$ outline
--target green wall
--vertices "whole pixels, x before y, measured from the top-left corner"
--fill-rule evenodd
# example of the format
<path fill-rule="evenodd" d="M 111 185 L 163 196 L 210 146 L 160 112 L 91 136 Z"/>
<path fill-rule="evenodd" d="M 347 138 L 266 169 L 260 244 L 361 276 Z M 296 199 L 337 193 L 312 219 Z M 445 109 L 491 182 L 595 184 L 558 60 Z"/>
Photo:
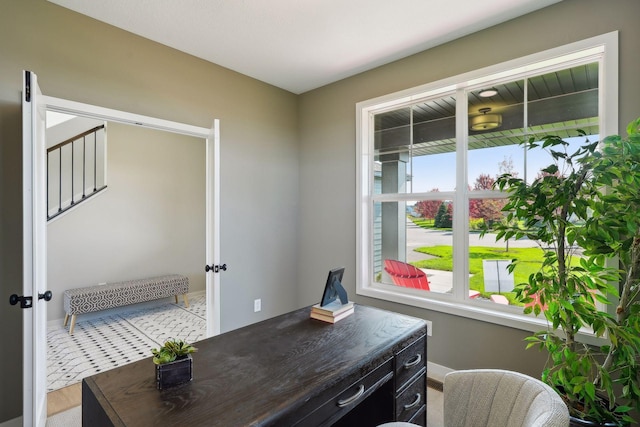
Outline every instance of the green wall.
<path fill-rule="evenodd" d="M 0 334 L 12 354 L 0 368 L 0 423 L 21 416 L 22 409 L 22 311 L 7 304 L 11 293 L 21 294 L 22 282 L 21 89 L 23 68 L 36 72 L 43 94 L 209 128 L 216 117 L 221 123 L 221 259 L 229 267 L 222 277 L 221 330 L 226 331 L 295 309 L 296 258 L 298 183 L 298 159 L 297 96 L 293 94 L 99 22 L 43 0 L 0 0 L 0 290 Z M 252 301 L 262 297 L 262 311 L 254 314 Z"/>
<path fill-rule="evenodd" d="M 428 361 L 456 369 L 494 367 L 517 370 L 538 377 L 545 355 L 534 350 L 525 351 L 523 339 L 528 333 L 512 328 L 355 295 L 356 207 L 356 176 L 355 103 L 435 81 L 598 35 L 619 30 L 619 81 L 619 128 L 623 131 L 629 121 L 640 115 L 640 82 L 637 77 L 640 70 L 640 31 L 637 21 L 640 11 L 640 3 L 636 0 L 565 0 L 552 6 L 378 68 L 301 95 L 300 100 L 300 172 L 301 194 L 299 261 L 299 305 L 312 304 L 317 298 L 317 285 L 331 266 L 346 265 L 345 282 L 349 296 L 358 302 L 422 317 L 433 321 L 433 335 L 428 344 Z"/>
<path fill-rule="evenodd" d="M 639 56 L 637 52 L 640 35 L 636 21 L 640 8 L 638 0 L 565 0 L 550 7 L 379 68 L 298 96 L 144 39 L 41 0 L 2 0 L 0 31 L 0 297 L 6 302 L 10 294 L 21 292 L 22 268 L 21 120 L 20 97 L 22 69 L 37 72 L 44 94 L 205 127 L 209 127 L 213 118 L 221 119 L 221 187 L 222 261 L 230 266 L 222 278 L 222 331 L 226 331 L 315 302 L 328 270 L 340 264 L 347 267 L 345 282 L 354 300 L 433 320 L 434 335 L 429 342 L 429 360 L 453 368 L 500 367 L 537 375 L 544 360 L 539 353 L 523 350 L 524 332 L 502 326 L 355 296 L 355 103 L 614 30 L 620 30 L 620 130 L 640 112 Z M 16 358 L 6 358 L 0 372 L 0 423 L 22 415 L 22 364 L 19 350 Z M 5 303 L 0 312 L 0 332 L 9 347 L 21 349 L 22 311 Z M 252 311 L 254 298 L 262 298 L 263 311 L 257 314 Z"/>

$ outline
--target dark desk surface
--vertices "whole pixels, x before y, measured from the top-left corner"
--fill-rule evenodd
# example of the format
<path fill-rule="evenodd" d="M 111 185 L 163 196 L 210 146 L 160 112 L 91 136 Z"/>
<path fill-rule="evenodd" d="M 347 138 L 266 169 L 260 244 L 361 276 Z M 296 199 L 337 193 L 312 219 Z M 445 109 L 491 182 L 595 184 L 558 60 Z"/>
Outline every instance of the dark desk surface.
<path fill-rule="evenodd" d="M 305 308 L 195 343 L 199 350 L 193 356 L 193 382 L 160 391 L 156 389 L 154 367 L 150 358 L 86 378 L 83 382 L 83 421 L 92 427 L 102 425 L 98 418 L 106 416 L 112 424 L 132 426 L 147 425 L 278 425 L 278 420 L 289 419 L 308 409 L 306 405 L 324 391 L 344 381 L 357 380 L 388 359 L 407 344 L 425 334 L 425 324 L 423 320 L 356 304 L 354 314 L 333 325 L 309 318 L 310 308 Z M 96 416 L 96 410 L 103 413 Z"/>

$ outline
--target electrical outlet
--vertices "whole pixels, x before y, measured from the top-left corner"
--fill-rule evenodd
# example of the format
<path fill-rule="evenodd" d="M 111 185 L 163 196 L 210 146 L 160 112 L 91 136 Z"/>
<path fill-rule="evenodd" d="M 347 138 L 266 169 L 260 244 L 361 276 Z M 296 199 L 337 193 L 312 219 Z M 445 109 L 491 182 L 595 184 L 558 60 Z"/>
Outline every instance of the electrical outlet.
<path fill-rule="evenodd" d="M 254 312 L 260 312 L 261 310 L 261 299 L 255 299 L 254 302 Z"/>
<path fill-rule="evenodd" d="M 427 332 L 427 336 L 432 336 L 432 321 L 426 320 Z"/>

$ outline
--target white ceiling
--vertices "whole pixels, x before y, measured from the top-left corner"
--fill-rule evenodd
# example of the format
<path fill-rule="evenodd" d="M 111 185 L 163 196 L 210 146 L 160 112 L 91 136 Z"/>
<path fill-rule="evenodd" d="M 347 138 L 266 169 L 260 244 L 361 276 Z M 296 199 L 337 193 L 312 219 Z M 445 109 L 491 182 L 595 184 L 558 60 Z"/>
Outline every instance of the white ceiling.
<path fill-rule="evenodd" d="M 298 94 L 342 79 L 545 7 L 562 0 L 178 0 L 49 0 L 54 3 L 144 37 Z"/>

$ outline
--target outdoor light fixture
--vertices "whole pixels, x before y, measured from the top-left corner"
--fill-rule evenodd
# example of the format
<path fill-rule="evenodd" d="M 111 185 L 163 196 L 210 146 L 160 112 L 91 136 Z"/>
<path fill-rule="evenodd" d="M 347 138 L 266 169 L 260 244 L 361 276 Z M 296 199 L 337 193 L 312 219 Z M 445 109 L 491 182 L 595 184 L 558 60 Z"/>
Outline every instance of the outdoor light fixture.
<path fill-rule="evenodd" d="M 497 94 L 499 92 L 494 88 L 487 88 L 489 89 L 484 89 L 479 92 L 478 95 L 481 97 L 491 97 Z"/>
<path fill-rule="evenodd" d="M 481 131 L 493 129 L 500 127 L 502 124 L 502 116 L 499 114 L 488 114 L 492 109 L 488 107 L 479 109 L 478 111 L 483 114 L 470 118 L 470 129 L 474 131 Z"/>

